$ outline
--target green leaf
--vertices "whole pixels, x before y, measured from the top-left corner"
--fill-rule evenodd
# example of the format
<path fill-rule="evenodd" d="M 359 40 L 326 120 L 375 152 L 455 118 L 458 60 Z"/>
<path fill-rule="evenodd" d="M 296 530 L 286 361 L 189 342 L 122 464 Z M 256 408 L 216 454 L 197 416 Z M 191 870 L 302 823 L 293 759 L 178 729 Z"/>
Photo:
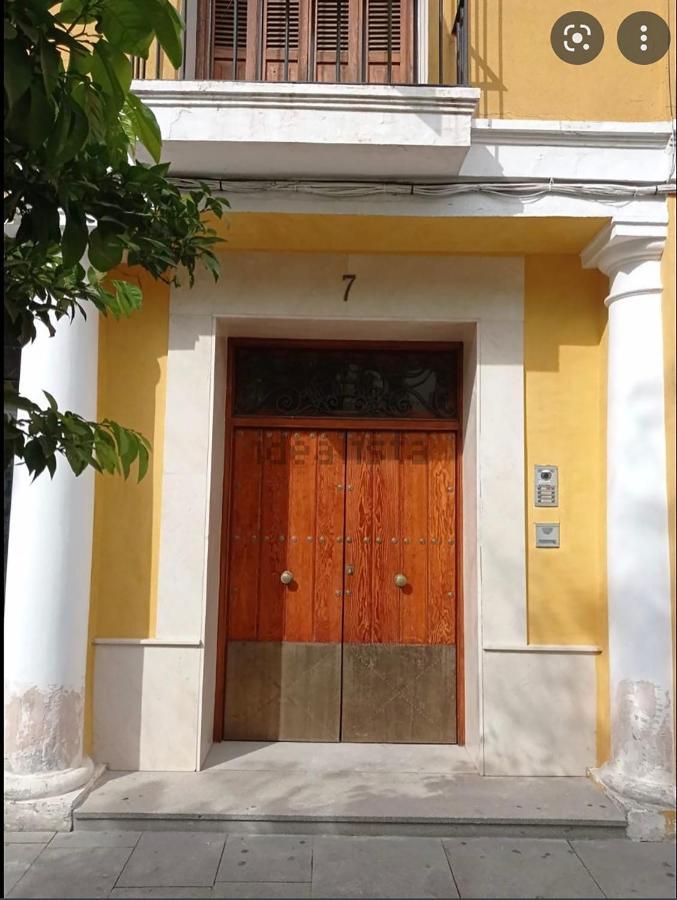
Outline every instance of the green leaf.
<path fill-rule="evenodd" d="M 218 259 L 211 251 L 205 250 L 202 255 L 202 261 L 207 270 L 213 275 L 214 281 L 218 280 L 220 273 L 220 265 Z"/>
<path fill-rule="evenodd" d="M 62 0 L 60 7 L 55 16 L 58 21 L 66 23 L 79 22 L 89 22 L 95 20 L 95 16 L 90 13 L 84 14 L 83 10 L 87 4 L 87 0 Z"/>
<path fill-rule="evenodd" d="M 126 106 L 130 120 L 139 139 L 156 163 L 159 162 L 162 144 L 160 128 L 152 111 L 137 97 L 133 94 L 128 94 Z"/>
<path fill-rule="evenodd" d="M 92 465 L 92 463 L 90 455 L 83 452 L 80 448 L 74 447 L 70 447 L 65 450 L 66 458 L 72 470 L 76 476 L 80 475 L 88 465 Z"/>
<path fill-rule="evenodd" d="M 69 73 L 84 75 L 88 74 L 91 70 L 93 59 L 92 55 L 87 48 L 81 45 L 70 48 L 70 52 L 68 69 Z"/>
<path fill-rule="evenodd" d="M 88 231 L 85 214 L 79 206 L 72 204 L 66 209 L 66 222 L 61 242 L 64 266 L 72 267 L 82 259 L 88 242 Z"/>
<path fill-rule="evenodd" d="M 123 52 L 146 58 L 153 38 L 153 31 L 149 25 L 148 16 L 145 3 L 141 3 L 137 0 L 105 0 L 101 20 L 102 31 L 108 41 L 119 50 Z"/>
<path fill-rule="evenodd" d="M 64 100 L 59 107 L 55 123 L 46 145 L 46 159 L 49 167 L 57 165 L 61 154 L 65 147 L 72 121 L 72 108 L 70 103 Z"/>
<path fill-rule="evenodd" d="M 110 232 L 97 226 L 89 235 L 89 258 L 93 266 L 101 272 L 106 272 L 112 269 L 120 263 L 123 253 L 123 248 L 118 238 Z"/>
<path fill-rule="evenodd" d="M 143 298 L 142 291 L 138 286 L 122 280 L 113 280 L 112 284 L 115 290 L 115 298 L 122 314 L 127 316 L 141 307 Z"/>
<path fill-rule="evenodd" d="M 42 81 L 33 80 L 28 95 L 28 103 L 25 109 L 26 95 L 21 99 L 20 104 L 16 105 L 12 111 L 11 122 L 9 116 L 6 122 L 6 129 L 13 139 L 31 149 L 36 149 L 49 137 L 54 121 L 54 108 L 47 98 Z"/>
<path fill-rule="evenodd" d="M 94 445 L 97 460 L 106 472 L 113 473 L 119 469 L 119 462 L 118 457 L 114 449 L 103 438 L 104 432 L 97 426 Z"/>
<path fill-rule="evenodd" d="M 30 58 L 25 53 L 20 43 L 14 40 L 4 42 L 4 86 L 11 109 L 24 94 L 28 90 L 32 77 L 33 70 Z"/>
<path fill-rule="evenodd" d="M 90 131 L 89 121 L 82 107 L 72 99 L 69 105 L 70 114 L 67 138 L 56 147 L 52 158 L 54 165 L 61 166 L 75 157 L 88 140 Z"/>
<path fill-rule="evenodd" d="M 33 477 L 33 481 L 45 469 L 46 462 L 43 449 L 38 439 L 34 439 L 27 442 L 24 448 L 23 454 L 23 458 L 29 472 Z"/>
<path fill-rule="evenodd" d="M 138 482 L 140 482 L 145 476 L 148 470 L 149 462 L 149 453 L 146 447 L 143 443 L 139 442 L 138 449 Z"/>
<path fill-rule="evenodd" d="M 103 141 L 106 135 L 106 124 L 104 107 L 101 95 L 97 91 L 91 83 L 83 83 L 76 86 L 72 92 L 72 98 L 84 113 L 87 120 L 89 135 L 93 141 L 98 142 Z"/>
<path fill-rule="evenodd" d="M 56 471 L 57 462 L 54 453 L 48 455 L 45 460 L 46 466 L 52 480 Z"/>
<path fill-rule="evenodd" d="M 181 65 L 183 56 L 183 50 L 181 37 L 183 28 L 183 23 L 173 7 L 167 0 L 146 0 L 147 11 L 159 42 L 175 69 L 179 69 Z"/>
<path fill-rule="evenodd" d="M 59 77 L 60 58 L 58 52 L 53 44 L 43 38 L 40 43 L 40 61 L 43 79 L 47 96 L 51 97 L 58 83 Z"/>
<path fill-rule="evenodd" d="M 111 74 L 111 78 L 117 83 L 124 97 L 126 97 L 131 85 L 133 74 L 132 65 L 127 55 L 106 42 L 100 41 L 97 45 L 98 53 L 105 62 Z"/>
<path fill-rule="evenodd" d="M 58 406 L 55 399 L 52 394 L 45 390 L 43 392 L 47 399 L 49 403 L 51 409 L 55 411 L 58 409 Z"/>
<path fill-rule="evenodd" d="M 105 42 L 100 40 L 93 51 L 92 78 L 115 103 L 115 112 L 119 111 L 124 104 L 126 91 L 119 82 L 117 74 L 112 64 L 110 56 L 111 47 Z"/>

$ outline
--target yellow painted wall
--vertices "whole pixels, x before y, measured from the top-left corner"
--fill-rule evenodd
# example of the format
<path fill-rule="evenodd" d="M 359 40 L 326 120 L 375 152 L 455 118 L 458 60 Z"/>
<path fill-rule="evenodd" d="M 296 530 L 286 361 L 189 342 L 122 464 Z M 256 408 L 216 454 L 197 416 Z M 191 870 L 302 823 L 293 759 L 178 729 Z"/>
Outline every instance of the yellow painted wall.
<path fill-rule="evenodd" d="M 601 230 L 609 221 L 608 217 L 573 218 L 569 217 L 532 218 L 528 217 L 441 217 L 366 215 L 324 215 L 297 213 L 273 213 L 231 212 L 222 221 L 212 217 L 209 223 L 225 241 L 220 249 L 228 252 L 241 251 L 426 254 L 501 255 L 518 255 L 554 252 L 572 254 L 580 252 Z"/>
<path fill-rule="evenodd" d="M 675 346 L 676 330 L 676 287 L 675 283 L 677 230 L 677 212 L 675 196 L 668 199 L 669 217 L 669 228 L 668 239 L 662 263 L 663 297 L 663 308 L 665 400 L 668 499 L 672 617 L 673 659 L 673 679 L 675 674 L 675 632 L 677 624 L 676 603 L 676 463 L 676 350 Z M 677 716 L 677 705 L 673 703 L 673 713 Z"/>
<path fill-rule="evenodd" d="M 525 258 L 525 383 L 527 531 L 528 637 L 532 644 L 600 645 L 603 651 L 598 660 L 598 758 L 601 763 L 609 753 L 609 725 L 605 535 L 606 493 L 605 438 L 606 416 L 606 309 L 603 302 L 608 292 L 608 282 L 600 272 L 582 270 L 578 256 L 548 255 Z M 559 466 L 560 497 L 558 509 L 533 508 L 533 466 L 539 464 Z M 559 549 L 535 549 L 535 522 L 561 522 L 561 545 Z"/>
<path fill-rule="evenodd" d="M 153 637 L 155 631 L 163 443 L 169 310 L 169 288 L 138 270 L 129 270 L 121 277 L 138 279 L 144 293 L 143 308 L 124 321 L 101 317 L 99 341 L 98 417 L 113 419 L 144 434 L 151 442 L 153 448 L 148 474 L 139 484 L 133 472 L 127 482 L 121 476 L 96 475 L 95 490 L 94 533 L 87 676 L 85 741 L 91 747 L 92 712 L 91 708 L 94 655 L 91 641 L 96 637 L 139 638 Z"/>
<path fill-rule="evenodd" d="M 646 121 L 668 120 L 675 116 L 670 109 L 668 55 L 653 65 L 641 66 L 629 62 L 618 49 L 616 38 L 619 25 L 627 15 L 642 10 L 654 12 L 670 23 L 673 37 L 671 51 L 673 80 L 675 69 L 675 16 L 672 10 L 673 0 L 591 0 L 582 5 L 563 0 L 470 0 L 471 84 L 482 89 L 479 116 L 555 120 Z M 582 9 L 596 17 L 604 28 L 605 44 L 597 59 L 580 66 L 565 63 L 556 56 L 550 44 L 551 29 L 557 18 L 573 9 Z M 431 0 L 429 8 L 430 74 L 433 83 L 438 79 L 439 0 Z M 447 84 L 455 81 L 454 44 L 448 37 L 444 42 L 444 79 Z M 445 28 L 449 30 L 457 0 L 443 0 Z"/>
<path fill-rule="evenodd" d="M 528 538 L 528 632 L 531 643 L 560 644 L 596 644 L 604 648 L 598 664 L 598 756 L 602 762 L 608 749 L 608 665 L 606 651 L 605 517 L 606 309 L 607 280 L 597 271 L 582 271 L 577 250 L 573 245 L 567 254 L 526 255 L 525 326 L 525 370 Z M 161 454 L 165 404 L 169 290 L 149 280 L 145 285 L 144 309 L 127 321 L 102 320 L 100 336 L 99 416 L 109 416 L 146 433 L 155 447 L 151 472 L 141 485 L 108 477 L 97 477 L 90 637 L 148 637 L 154 634 L 161 495 Z M 537 462 L 560 465 L 562 546 L 558 551 L 534 551 L 533 522 L 550 520 L 552 512 L 533 509 L 532 468 Z M 91 705 L 92 658 L 88 670 L 88 701 Z M 248 246 L 254 239 L 247 226 L 242 243 Z M 88 705 L 88 726 L 91 730 L 91 709 Z M 275 234 L 264 228 L 258 235 Z"/>

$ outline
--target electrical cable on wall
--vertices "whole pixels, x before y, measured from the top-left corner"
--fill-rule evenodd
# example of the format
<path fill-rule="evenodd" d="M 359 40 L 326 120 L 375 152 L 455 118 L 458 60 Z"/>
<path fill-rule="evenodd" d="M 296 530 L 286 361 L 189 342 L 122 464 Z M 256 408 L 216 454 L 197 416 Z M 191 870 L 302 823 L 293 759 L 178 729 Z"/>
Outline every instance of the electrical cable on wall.
<path fill-rule="evenodd" d="M 343 182 L 225 180 L 217 178 L 188 178 L 176 177 L 171 180 L 179 187 L 185 189 L 197 188 L 202 182 L 214 190 L 228 194 L 245 193 L 295 193 L 337 199 L 350 199 L 380 195 L 389 196 L 413 196 L 433 198 L 448 198 L 469 194 L 488 194 L 494 196 L 525 201 L 534 201 L 551 194 L 573 197 L 594 197 L 603 201 L 614 202 L 668 195 L 675 193 L 675 182 L 637 183 L 616 182 L 572 181 L 552 179 L 525 181 L 462 181 L 438 184 Z"/>

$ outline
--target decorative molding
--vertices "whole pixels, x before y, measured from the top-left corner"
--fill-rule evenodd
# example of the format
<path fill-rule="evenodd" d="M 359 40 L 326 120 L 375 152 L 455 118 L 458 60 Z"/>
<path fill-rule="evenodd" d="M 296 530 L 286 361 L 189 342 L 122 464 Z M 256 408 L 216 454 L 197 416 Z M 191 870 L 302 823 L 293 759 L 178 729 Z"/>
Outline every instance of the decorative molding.
<path fill-rule="evenodd" d="M 339 111 L 367 111 L 373 113 L 398 113 L 450 115 L 473 115 L 480 99 L 480 89 L 460 87 L 324 84 L 265 83 L 222 81 L 155 81 L 137 80 L 132 83 L 132 90 L 143 100 L 154 107 L 231 108 L 273 109 Z"/>
<path fill-rule="evenodd" d="M 582 266 L 587 269 L 598 268 L 613 280 L 621 268 L 646 262 L 660 262 L 667 238 L 668 229 L 667 225 L 654 222 L 631 222 L 620 220 L 614 220 L 600 232 L 581 253 Z M 607 307 L 612 301 L 638 293 L 645 294 L 661 292 L 662 288 L 659 269 L 652 278 L 645 275 L 639 288 L 632 285 L 630 289 L 612 291 L 605 301 Z"/>
<path fill-rule="evenodd" d="M 481 144 L 592 147 L 656 149 L 669 150 L 673 142 L 673 124 L 668 121 L 640 123 L 545 120 L 524 120 L 474 119 L 472 127 L 472 142 Z"/>

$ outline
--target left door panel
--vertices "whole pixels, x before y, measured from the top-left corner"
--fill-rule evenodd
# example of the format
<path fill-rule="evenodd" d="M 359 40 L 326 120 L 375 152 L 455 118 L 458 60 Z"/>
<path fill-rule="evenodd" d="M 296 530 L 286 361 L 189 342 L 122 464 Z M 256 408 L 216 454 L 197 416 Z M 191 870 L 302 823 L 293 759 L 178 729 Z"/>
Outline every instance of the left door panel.
<path fill-rule="evenodd" d="M 345 433 L 244 428 L 234 430 L 233 446 L 228 596 L 224 738 L 230 740 L 338 741 L 340 732 L 341 689 L 341 629 L 342 625 Z"/>

